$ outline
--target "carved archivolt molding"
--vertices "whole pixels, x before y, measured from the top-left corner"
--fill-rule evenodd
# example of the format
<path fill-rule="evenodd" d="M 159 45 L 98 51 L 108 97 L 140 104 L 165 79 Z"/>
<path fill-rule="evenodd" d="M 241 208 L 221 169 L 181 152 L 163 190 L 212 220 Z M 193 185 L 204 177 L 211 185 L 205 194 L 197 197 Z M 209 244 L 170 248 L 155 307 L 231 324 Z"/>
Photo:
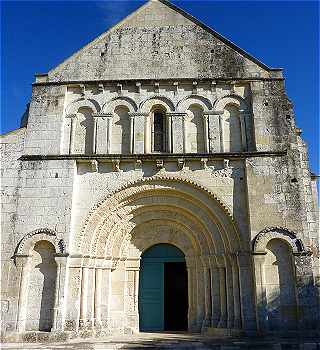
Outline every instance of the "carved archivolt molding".
<path fill-rule="evenodd" d="M 166 110 L 168 112 L 172 112 L 176 109 L 173 103 L 168 97 L 161 95 L 156 95 L 151 97 L 150 97 L 140 103 L 139 108 L 142 113 L 149 113 L 153 106 L 155 105 L 159 105 L 163 106 Z"/>
<path fill-rule="evenodd" d="M 226 95 L 228 96 L 224 96 L 216 100 L 214 104 L 214 110 L 216 111 L 220 111 L 224 110 L 225 107 L 230 104 L 237 106 L 240 110 L 247 111 L 248 109 L 246 102 L 243 99 L 243 98 L 237 95 Z"/>
<path fill-rule="evenodd" d="M 130 114 L 131 113 L 137 112 L 138 108 L 136 103 L 132 98 L 125 96 L 118 96 L 105 103 L 102 108 L 103 112 L 106 113 L 113 113 L 117 106 L 126 106 L 129 110 Z"/>
<path fill-rule="evenodd" d="M 65 253 L 65 244 L 63 240 L 58 238 L 55 231 L 47 228 L 41 228 L 28 233 L 23 237 L 17 245 L 15 252 L 15 256 L 20 255 L 29 255 L 30 251 L 38 241 L 47 241 L 51 243 L 55 247 L 56 253 Z"/>
<path fill-rule="evenodd" d="M 95 100 L 91 99 L 81 98 L 72 102 L 66 107 L 65 114 L 68 115 L 72 114 L 76 114 L 81 107 L 86 107 L 91 109 L 93 113 L 98 113 L 101 111 L 101 107 L 99 103 Z"/>
<path fill-rule="evenodd" d="M 262 253 L 266 252 L 266 247 L 269 241 L 273 239 L 280 239 L 285 241 L 291 248 L 293 253 L 297 253 L 305 251 L 302 241 L 296 237 L 296 235 L 294 232 L 282 227 L 268 227 L 258 233 L 253 242 L 253 251 L 256 253 Z"/>
<path fill-rule="evenodd" d="M 178 102 L 176 107 L 177 111 L 185 112 L 190 106 L 191 105 L 198 105 L 202 107 L 203 111 L 212 110 L 213 107 L 211 101 L 207 98 L 200 95 L 197 95 L 194 94 L 187 96 L 182 99 Z"/>
<path fill-rule="evenodd" d="M 176 198 L 176 205 L 173 201 L 170 206 L 177 214 L 176 218 L 180 216 L 179 211 L 184 215 L 195 222 L 202 222 L 207 228 L 206 233 L 200 234 L 205 238 L 196 238 L 207 240 L 207 244 L 212 245 L 213 238 L 219 236 L 220 244 L 227 251 L 241 249 L 242 243 L 239 232 L 231 214 L 223 203 L 209 190 L 191 180 L 163 175 L 158 175 L 153 177 L 142 179 L 128 183 L 111 193 L 96 204 L 92 209 L 86 219 L 83 228 L 76 239 L 80 253 L 96 256 L 116 256 L 120 250 L 127 236 L 138 224 L 137 209 L 150 208 L 156 212 L 162 206 Z M 198 207 L 200 214 L 191 219 Z M 180 222 L 186 221 L 181 215 Z M 167 196 L 163 203 L 163 196 Z M 195 209 L 191 208 L 191 202 Z M 195 225 L 190 222 L 190 226 Z M 193 226 L 193 230 L 198 231 Z M 155 199 L 155 203 L 151 202 Z"/>

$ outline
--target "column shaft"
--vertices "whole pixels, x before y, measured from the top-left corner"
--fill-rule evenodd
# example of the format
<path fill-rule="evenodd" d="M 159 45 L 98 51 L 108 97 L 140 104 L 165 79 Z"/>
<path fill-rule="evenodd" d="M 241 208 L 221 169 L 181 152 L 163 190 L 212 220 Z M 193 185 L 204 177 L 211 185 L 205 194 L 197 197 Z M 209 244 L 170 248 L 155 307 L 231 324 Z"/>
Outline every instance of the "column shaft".
<path fill-rule="evenodd" d="M 220 152 L 224 153 L 224 121 L 223 114 L 219 115 L 219 121 L 220 137 Z"/>
<path fill-rule="evenodd" d="M 233 280 L 233 286 L 234 306 L 234 328 L 241 328 L 241 311 L 240 296 L 239 277 L 239 273 L 236 259 L 235 257 L 231 257 L 232 274 Z"/>
<path fill-rule="evenodd" d="M 134 117 L 132 116 L 130 116 L 130 153 L 132 154 L 134 151 Z"/>
<path fill-rule="evenodd" d="M 17 313 L 16 328 L 19 333 L 25 331 L 26 314 L 27 308 L 28 287 L 30 262 L 31 258 L 27 256 L 16 256 L 16 264 L 18 269 L 19 281 L 18 308 Z"/>
<path fill-rule="evenodd" d="M 205 312 L 205 316 L 203 321 L 202 328 L 206 328 L 206 327 L 210 326 L 211 310 L 211 297 L 210 278 L 210 271 L 205 265 L 203 269 L 204 285 L 204 290 Z"/>
<path fill-rule="evenodd" d="M 213 327 L 217 327 L 220 319 L 221 311 L 220 287 L 220 284 L 219 269 L 215 266 L 211 266 L 210 274 L 211 276 L 211 298 L 212 304 L 211 311 L 212 309 L 211 322 L 211 326 Z"/>
<path fill-rule="evenodd" d="M 232 268 L 229 261 L 228 262 L 228 258 L 226 258 L 226 276 L 227 296 L 227 327 L 229 328 L 233 328 L 234 324 L 234 296 L 233 281 L 233 277 Z"/>
<path fill-rule="evenodd" d="M 227 304 L 226 285 L 226 273 L 225 268 L 221 267 L 219 267 L 219 271 L 220 289 L 220 318 L 218 326 L 220 328 L 226 328 L 227 324 Z"/>
<path fill-rule="evenodd" d="M 108 154 L 112 153 L 112 117 L 108 117 L 107 120 L 107 151 Z"/>
<path fill-rule="evenodd" d="M 208 119 L 208 115 L 204 115 L 203 117 L 204 135 L 204 151 L 207 153 L 209 153 L 209 136 Z"/>
<path fill-rule="evenodd" d="M 243 312 L 242 313 L 242 325 L 244 329 L 249 330 L 256 330 L 257 328 L 256 314 L 253 281 L 253 273 L 252 269 L 251 256 L 249 252 L 240 252 L 238 255 L 239 274 L 240 292 L 241 304 Z"/>
<path fill-rule="evenodd" d="M 254 255 L 255 278 L 256 286 L 257 311 L 258 323 L 258 328 L 263 331 L 267 329 L 267 308 L 266 289 L 264 269 L 265 254 L 263 255 Z"/>

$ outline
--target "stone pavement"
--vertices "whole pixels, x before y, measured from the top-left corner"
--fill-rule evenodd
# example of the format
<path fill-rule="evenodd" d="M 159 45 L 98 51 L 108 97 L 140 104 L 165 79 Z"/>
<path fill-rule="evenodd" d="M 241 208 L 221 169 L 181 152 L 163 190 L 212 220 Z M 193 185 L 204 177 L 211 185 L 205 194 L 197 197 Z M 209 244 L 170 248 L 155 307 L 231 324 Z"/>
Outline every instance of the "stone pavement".
<path fill-rule="evenodd" d="M 103 350 L 126 349 L 134 350 L 141 349 L 157 350 L 164 349 L 186 349 L 219 350 L 315 350 L 320 350 L 320 338 L 293 339 L 292 337 L 285 338 L 265 337 L 254 337 L 228 338 L 208 337 L 198 334 L 144 333 L 140 333 L 132 336 L 112 336 L 101 339 L 75 339 L 62 343 L 41 344 L 21 343 L 12 343 L 2 344 L 1 349 L 13 349 L 34 350 L 38 349 L 59 350 L 65 349 L 68 350 Z"/>

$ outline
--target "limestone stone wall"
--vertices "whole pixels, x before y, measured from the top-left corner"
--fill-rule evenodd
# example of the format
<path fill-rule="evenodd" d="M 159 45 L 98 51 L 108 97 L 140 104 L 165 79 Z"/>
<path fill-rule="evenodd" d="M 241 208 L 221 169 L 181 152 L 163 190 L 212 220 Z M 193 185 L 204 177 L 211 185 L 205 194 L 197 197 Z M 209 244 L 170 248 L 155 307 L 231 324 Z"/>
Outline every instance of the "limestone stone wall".
<path fill-rule="evenodd" d="M 253 62 L 252 57 L 248 58 L 247 54 L 207 27 L 198 23 L 195 19 L 187 15 L 181 10 L 173 9 L 159 1 L 151 1 L 128 18 L 114 27 L 58 66 L 49 72 L 49 81 L 74 81 L 126 79 L 135 79 L 202 78 L 224 77 L 229 78 L 268 77 L 272 75 L 266 66 L 258 62 Z"/>

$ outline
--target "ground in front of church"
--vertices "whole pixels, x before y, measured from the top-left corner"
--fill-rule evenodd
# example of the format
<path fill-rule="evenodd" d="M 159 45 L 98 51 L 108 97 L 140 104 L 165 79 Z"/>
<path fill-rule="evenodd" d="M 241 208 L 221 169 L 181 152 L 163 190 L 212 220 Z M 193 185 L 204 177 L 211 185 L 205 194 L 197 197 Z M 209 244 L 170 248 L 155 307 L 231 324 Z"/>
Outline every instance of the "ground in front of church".
<path fill-rule="evenodd" d="M 143 333 L 128 336 L 113 336 L 97 339 L 75 339 L 60 343 L 40 343 L 35 344 L 27 343 L 12 343 L 2 344 L 1 349 L 14 349 L 33 350 L 37 349 L 60 350 L 64 349 L 69 350 L 102 350 L 125 349 L 135 350 L 142 349 L 150 350 L 157 349 L 180 349 L 225 350 L 307 350 L 320 350 L 320 338 L 316 337 L 301 338 L 283 337 L 282 338 L 269 336 L 265 337 L 217 338 L 219 337 L 209 337 L 197 334 Z"/>

